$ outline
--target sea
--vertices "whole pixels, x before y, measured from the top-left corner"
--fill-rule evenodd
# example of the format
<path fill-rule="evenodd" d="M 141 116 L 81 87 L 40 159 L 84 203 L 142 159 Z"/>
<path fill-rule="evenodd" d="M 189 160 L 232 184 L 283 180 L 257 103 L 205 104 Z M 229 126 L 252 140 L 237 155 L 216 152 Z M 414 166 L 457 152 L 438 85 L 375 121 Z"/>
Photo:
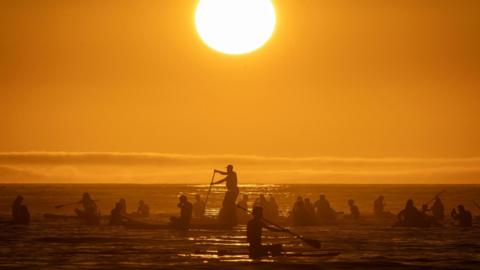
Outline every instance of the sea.
<path fill-rule="evenodd" d="M 50 220 L 42 218 L 45 213 L 72 215 L 76 206 L 68 206 L 57 209 L 55 206 L 81 200 L 82 192 L 89 192 L 96 201 L 103 215 L 107 215 L 120 198 L 126 199 L 129 212 L 135 211 L 139 200 L 145 200 L 156 222 L 166 222 L 169 215 L 178 215 L 177 203 L 179 195 L 184 194 L 192 201 L 195 194 L 207 195 L 209 185 L 119 184 L 0 184 L 0 231 L 0 269 L 480 269 L 480 228 L 477 224 L 472 228 L 461 228 L 449 225 L 439 228 L 400 228 L 385 224 L 354 223 L 308 227 L 290 227 L 291 230 L 306 237 L 321 240 L 323 252 L 341 252 L 337 257 L 284 257 L 253 260 L 242 254 L 247 250 L 245 226 L 238 226 L 231 230 L 193 230 L 186 232 L 154 229 L 148 230 L 138 230 L 104 224 L 97 226 L 86 226 L 75 220 Z M 480 202 L 480 185 L 284 185 L 249 184 L 240 186 L 240 195 L 249 194 L 250 204 L 261 194 L 274 196 L 279 204 L 281 215 L 288 215 L 297 196 L 307 197 L 314 201 L 324 193 L 334 210 L 348 212 L 347 200 L 354 199 L 364 216 L 372 215 L 373 201 L 380 195 L 385 196 L 386 210 L 396 214 L 404 205 L 407 199 L 413 199 L 417 207 L 428 202 L 439 192 L 448 213 L 459 204 L 463 204 L 475 216 L 479 215 L 479 209 L 474 205 L 474 201 Z M 285 250 L 295 252 L 310 252 L 315 251 L 298 239 L 284 233 L 265 231 L 264 243 L 282 243 Z M 29 226 L 16 226 L 6 223 L 9 219 L 11 204 L 17 195 L 23 196 L 33 218 Z M 215 216 L 220 208 L 225 188 L 214 186 L 207 202 L 208 215 Z M 217 256 L 216 250 L 226 250 L 239 255 Z"/>

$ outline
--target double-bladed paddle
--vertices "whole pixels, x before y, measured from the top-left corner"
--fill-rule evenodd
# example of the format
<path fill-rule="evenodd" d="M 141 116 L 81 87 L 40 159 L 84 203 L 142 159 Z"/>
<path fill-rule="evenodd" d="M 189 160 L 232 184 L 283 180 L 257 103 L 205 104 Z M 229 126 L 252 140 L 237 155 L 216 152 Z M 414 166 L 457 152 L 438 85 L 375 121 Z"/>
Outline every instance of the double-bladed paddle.
<path fill-rule="evenodd" d="M 317 249 L 321 248 L 321 242 L 318 240 L 314 239 L 306 238 L 296 233 L 291 231 L 286 228 L 276 224 L 262 217 L 262 221 L 264 221 L 269 224 L 274 226 L 298 238 L 304 242 L 312 247 Z M 252 214 L 252 212 L 247 209 L 244 208 L 239 205 L 237 205 L 237 207 L 250 214 Z"/>

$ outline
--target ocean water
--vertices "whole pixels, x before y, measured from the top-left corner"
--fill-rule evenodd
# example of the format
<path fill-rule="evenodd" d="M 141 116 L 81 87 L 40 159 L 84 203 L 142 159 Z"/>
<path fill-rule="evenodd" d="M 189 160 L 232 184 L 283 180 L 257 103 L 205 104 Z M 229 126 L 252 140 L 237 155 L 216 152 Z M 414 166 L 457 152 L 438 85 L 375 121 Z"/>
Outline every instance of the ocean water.
<path fill-rule="evenodd" d="M 82 193 L 87 191 L 96 199 L 103 214 L 108 214 L 116 201 L 121 198 L 127 199 L 128 211 L 134 211 L 138 200 L 143 199 L 150 205 L 151 211 L 159 223 L 165 220 L 165 214 L 177 214 L 176 206 L 178 195 L 185 194 L 191 198 L 197 193 L 207 195 L 208 185 L 117 185 L 113 184 L 97 185 L 42 184 L 31 185 L 0 185 L 0 216 L 7 220 L 11 205 L 16 195 L 23 195 L 33 218 L 32 224 L 28 226 L 14 226 L 0 223 L 0 269 L 120 269 L 124 268 L 139 269 L 304 269 L 480 269 L 480 227 L 464 229 L 451 226 L 427 229 L 394 228 L 389 224 L 346 224 L 310 227 L 292 227 L 292 231 L 323 241 L 323 251 L 340 251 L 341 255 L 330 258 L 283 258 L 252 261 L 245 256 L 216 256 L 207 253 L 216 250 L 245 251 L 247 246 L 245 242 L 245 226 L 239 226 L 231 230 L 194 230 L 187 232 L 163 230 L 135 230 L 104 225 L 95 227 L 82 225 L 74 220 L 43 220 L 43 213 L 73 214 L 74 206 L 55 209 L 55 205 L 78 201 Z M 388 211 L 397 213 L 409 198 L 413 198 L 418 207 L 443 190 L 442 197 L 448 214 L 452 208 L 461 203 L 475 215 L 479 213 L 472 201 L 480 201 L 480 185 L 245 185 L 240 187 L 242 193 L 249 194 L 251 203 L 260 194 L 273 194 L 277 199 L 282 215 L 287 215 L 295 199 L 299 195 L 315 200 L 323 192 L 337 211 L 347 211 L 347 199 L 355 199 L 363 215 L 371 215 L 373 200 L 380 194 L 385 196 Z M 282 243 L 288 251 L 313 251 L 300 241 L 282 233 L 264 232 L 265 242 Z M 208 214 L 214 215 L 218 212 L 225 189 L 221 187 L 214 187 L 208 203 Z"/>

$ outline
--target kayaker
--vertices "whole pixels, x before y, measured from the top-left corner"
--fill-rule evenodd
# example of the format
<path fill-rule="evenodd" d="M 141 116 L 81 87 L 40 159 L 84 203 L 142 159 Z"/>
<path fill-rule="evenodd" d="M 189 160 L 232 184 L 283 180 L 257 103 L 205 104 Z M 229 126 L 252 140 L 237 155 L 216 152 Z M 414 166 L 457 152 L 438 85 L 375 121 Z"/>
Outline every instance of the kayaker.
<path fill-rule="evenodd" d="M 171 217 L 170 220 L 170 225 L 175 228 L 184 230 L 188 230 L 190 226 L 190 222 L 192 217 L 193 205 L 190 203 L 185 195 L 181 195 L 179 198 L 179 203 L 177 206 L 181 209 L 180 213 L 180 217 Z"/>
<path fill-rule="evenodd" d="M 201 198 L 200 194 L 196 194 L 195 197 L 195 201 L 193 205 L 193 211 L 194 215 L 196 218 L 200 218 L 204 217 L 205 209 L 205 201 Z"/>
<path fill-rule="evenodd" d="M 445 214 L 444 213 L 444 206 L 442 201 L 438 195 L 435 198 L 435 200 L 431 209 L 433 216 L 434 219 L 439 222 L 443 221 L 444 219 Z"/>
<path fill-rule="evenodd" d="M 269 255 L 275 256 L 276 255 L 280 255 L 282 251 L 282 247 L 281 244 L 273 245 L 262 245 L 262 229 L 265 228 L 271 231 L 277 232 L 281 232 L 285 230 L 275 228 L 267 225 L 262 221 L 263 215 L 263 208 L 259 207 L 254 207 L 252 212 L 253 218 L 248 222 L 247 227 L 247 241 L 249 244 L 249 254 L 250 258 L 257 259 Z"/>
<path fill-rule="evenodd" d="M 279 216 L 279 208 L 277 203 L 276 200 L 273 195 L 270 194 L 269 198 L 266 205 L 269 210 L 268 213 L 268 215 L 266 215 L 267 219 L 274 221 L 278 220 Z"/>
<path fill-rule="evenodd" d="M 356 206 L 354 201 L 355 200 L 351 199 L 349 200 L 348 201 L 348 205 L 350 209 L 350 215 L 352 219 L 356 220 L 360 218 L 360 212 L 358 206 Z"/>
<path fill-rule="evenodd" d="M 321 194 L 318 200 L 314 204 L 318 221 L 323 224 L 329 224 L 335 221 L 336 215 L 336 213 L 334 209 L 332 209 L 329 202 L 326 198 L 324 194 Z"/>
<path fill-rule="evenodd" d="M 83 205 L 83 210 L 81 209 L 75 209 L 75 213 L 88 224 L 95 224 L 99 223 L 99 215 L 97 206 L 95 202 L 91 197 L 89 193 L 84 193 L 82 197 L 82 200 L 78 202 Z"/>
<path fill-rule="evenodd" d="M 21 196 L 17 196 L 12 206 L 12 212 L 13 222 L 16 224 L 20 224 L 24 225 L 29 224 L 30 220 L 30 215 L 27 206 L 23 204 L 23 197 Z"/>
<path fill-rule="evenodd" d="M 414 206 L 414 203 L 412 199 L 409 199 L 406 204 L 404 209 L 399 212 L 397 216 L 398 218 L 397 226 L 416 227 L 427 227 L 430 225 L 428 224 L 427 224 L 425 219 L 421 212 Z"/>
<path fill-rule="evenodd" d="M 138 206 L 136 214 L 136 216 L 140 217 L 145 218 L 149 217 L 149 206 L 142 200 L 140 200 Z"/>
<path fill-rule="evenodd" d="M 294 225 L 301 226 L 306 225 L 307 221 L 306 220 L 306 211 L 304 201 L 302 197 L 298 196 L 293 206 L 291 214 L 292 218 L 292 221 Z"/>
<path fill-rule="evenodd" d="M 380 195 L 374 202 L 374 215 L 379 218 L 382 218 L 384 215 L 384 209 L 385 205 L 384 200 L 384 196 Z"/>
<path fill-rule="evenodd" d="M 239 193 L 238 185 L 237 180 L 237 174 L 233 169 L 233 165 L 229 165 L 226 167 L 227 171 L 226 172 L 218 170 L 214 170 L 214 172 L 226 176 L 225 178 L 218 181 L 212 183 L 213 185 L 220 184 L 225 182 L 227 189 L 220 212 L 219 217 L 222 223 L 229 225 L 236 225 L 237 221 L 236 220 L 236 200 Z"/>
<path fill-rule="evenodd" d="M 127 213 L 127 207 L 126 200 L 123 198 L 122 197 L 119 201 L 120 207 L 120 212 L 122 215 L 126 215 Z"/>
<path fill-rule="evenodd" d="M 457 221 L 457 225 L 461 227 L 472 227 L 472 216 L 470 212 L 471 211 L 465 210 L 465 209 L 463 205 L 457 205 L 458 213 L 454 208 L 451 213 L 451 217 L 456 221 Z"/>
<path fill-rule="evenodd" d="M 239 208 L 237 208 L 237 222 L 238 220 L 241 224 L 245 224 L 250 218 L 250 214 L 249 216 L 248 213 L 241 209 L 242 208 L 248 210 L 248 195 L 244 193 L 241 200 L 237 202 L 237 206 L 241 207 Z"/>
<path fill-rule="evenodd" d="M 122 207 L 119 201 L 115 205 L 114 209 L 111 210 L 111 214 L 110 218 L 109 225 L 114 225 L 112 226 L 118 225 L 122 225 L 123 223 L 124 218 L 122 215 L 121 211 Z"/>

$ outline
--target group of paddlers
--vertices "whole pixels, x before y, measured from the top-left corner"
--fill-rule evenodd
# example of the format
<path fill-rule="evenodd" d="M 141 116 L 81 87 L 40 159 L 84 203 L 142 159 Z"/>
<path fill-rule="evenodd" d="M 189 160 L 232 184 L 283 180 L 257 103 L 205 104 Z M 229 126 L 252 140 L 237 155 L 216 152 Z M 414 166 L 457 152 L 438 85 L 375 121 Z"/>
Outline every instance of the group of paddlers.
<path fill-rule="evenodd" d="M 217 181 L 211 181 L 209 192 L 212 186 L 217 184 L 226 183 L 227 190 L 225 194 L 218 218 L 219 223 L 230 226 L 247 222 L 247 238 L 250 256 L 254 258 L 262 257 L 269 254 L 274 255 L 283 252 L 280 245 L 262 245 L 262 228 L 274 231 L 287 232 L 305 240 L 287 229 L 272 223 L 279 219 L 279 207 L 274 197 L 270 195 L 268 199 L 262 194 L 253 202 L 252 212 L 248 207 L 248 195 L 244 194 L 241 200 L 236 201 L 239 194 L 239 190 L 237 182 L 237 176 L 232 165 L 227 165 L 226 171 L 214 170 L 214 176 L 218 173 L 226 177 Z M 329 224 L 334 224 L 337 216 L 343 212 L 336 212 L 331 206 L 325 195 L 321 194 L 313 204 L 309 198 L 297 197 L 289 216 L 292 225 L 303 226 Z M 405 208 L 398 212 L 396 226 L 419 227 L 441 226 L 445 218 L 445 209 L 439 195 L 434 198 L 432 207 L 429 207 L 430 202 L 423 205 L 421 210 L 417 210 L 412 199 L 407 201 Z M 186 230 L 190 228 L 192 217 L 201 218 L 205 217 L 205 210 L 208 197 L 204 200 L 197 193 L 193 205 L 184 194 L 180 196 L 178 206 L 181 214 L 177 217 L 171 217 L 169 223 L 172 228 Z M 143 201 L 139 201 L 137 212 L 127 213 L 126 200 L 121 198 L 111 211 L 109 225 L 120 225 L 130 218 L 146 218 L 150 216 L 149 206 Z M 82 209 L 75 209 L 75 213 L 88 224 L 95 225 L 100 223 L 100 214 L 96 202 L 91 197 L 89 193 L 84 193 L 82 199 L 77 202 L 60 206 L 76 204 L 82 205 Z M 23 203 L 23 197 L 18 196 L 12 206 L 12 213 L 14 224 L 29 224 L 30 216 L 27 206 Z M 456 209 L 451 210 L 451 217 L 457 226 L 468 227 L 472 226 L 472 214 L 460 204 Z M 384 196 L 379 196 L 373 203 L 374 218 L 385 219 L 396 217 L 391 213 L 385 211 Z M 353 220 L 361 219 L 360 209 L 351 198 L 347 203 L 351 213 L 344 216 Z"/>
<path fill-rule="evenodd" d="M 445 209 L 442 200 L 438 194 L 433 201 L 433 205 L 429 207 L 430 203 L 424 204 L 420 211 L 415 207 L 412 199 L 408 200 L 404 208 L 396 216 L 393 214 L 384 210 L 385 206 L 384 197 L 380 195 L 373 203 L 373 208 L 374 218 L 379 219 L 387 219 L 398 218 L 394 226 L 413 227 L 421 227 L 442 226 L 445 218 Z M 335 211 L 331 206 L 323 193 L 315 203 L 311 203 L 310 199 L 306 198 L 298 197 L 293 206 L 290 216 L 291 221 L 294 225 L 301 226 L 329 224 L 335 224 L 338 216 L 344 213 Z M 472 214 L 462 205 L 458 205 L 456 209 L 452 209 L 450 216 L 456 225 L 462 227 L 472 227 Z M 353 199 L 346 201 L 351 213 L 343 216 L 355 220 L 361 219 L 360 210 Z"/>

